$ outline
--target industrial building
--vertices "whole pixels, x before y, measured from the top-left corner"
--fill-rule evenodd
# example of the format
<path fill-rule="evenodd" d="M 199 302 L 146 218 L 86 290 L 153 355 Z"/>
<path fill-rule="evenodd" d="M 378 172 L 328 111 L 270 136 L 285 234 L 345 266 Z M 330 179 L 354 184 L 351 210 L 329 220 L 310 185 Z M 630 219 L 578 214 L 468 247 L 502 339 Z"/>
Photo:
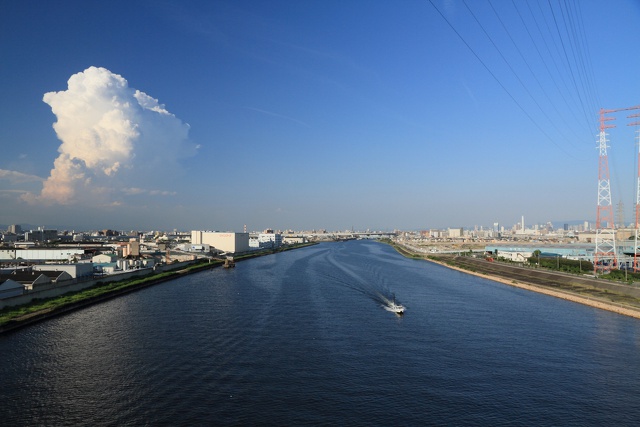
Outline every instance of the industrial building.
<path fill-rule="evenodd" d="M 25 241 L 40 242 L 45 242 L 57 240 L 58 236 L 57 230 L 53 229 L 45 229 L 42 227 L 40 227 L 36 230 L 32 230 L 25 233 Z"/>
<path fill-rule="evenodd" d="M 23 294 L 25 290 L 24 286 L 20 283 L 10 279 L 6 279 L 0 278 L 0 299 L 15 297 Z"/>
<path fill-rule="evenodd" d="M 220 232 L 204 231 L 197 231 L 195 230 L 191 232 L 191 241 L 192 245 L 208 245 L 220 251 L 228 253 L 240 253 L 250 251 L 249 240 L 249 233 Z"/>
<path fill-rule="evenodd" d="M 78 260 L 85 257 L 85 250 L 81 248 L 70 248 L 58 249 L 54 248 L 40 249 L 33 248 L 35 249 L 4 249 L 0 250 L 0 261 L 11 261 L 13 262 L 22 260 L 27 261 L 65 261 Z"/>
<path fill-rule="evenodd" d="M 262 248 L 269 248 L 274 249 L 282 246 L 283 241 L 282 234 L 276 233 L 271 229 L 267 229 L 258 235 L 257 240 L 257 247 Z"/>
<path fill-rule="evenodd" d="M 89 262 L 81 262 L 83 263 L 59 264 L 51 264 L 35 265 L 31 267 L 34 271 L 63 271 L 69 274 L 72 278 L 77 279 L 85 279 L 92 278 L 93 274 L 93 263 Z"/>

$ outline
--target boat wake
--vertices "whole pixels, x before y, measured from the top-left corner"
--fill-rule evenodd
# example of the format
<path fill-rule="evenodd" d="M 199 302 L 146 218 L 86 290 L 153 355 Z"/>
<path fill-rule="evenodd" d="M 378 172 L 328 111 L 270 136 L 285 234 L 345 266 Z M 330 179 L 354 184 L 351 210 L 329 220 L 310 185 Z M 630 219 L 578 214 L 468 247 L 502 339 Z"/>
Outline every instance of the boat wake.
<path fill-rule="evenodd" d="M 383 301 L 382 306 L 385 310 L 395 313 L 397 315 L 402 316 L 406 308 L 395 299 L 395 295 L 394 294 L 391 300 L 382 295 L 380 295 L 381 300 Z"/>
<path fill-rule="evenodd" d="M 374 301 L 381 307 L 387 311 L 392 312 L 399 316 L 403 315 L 406 309 L 400 302 L 396 300 L 395 294 L 391 292 L 386 287 L 378 286 L 362 283 L 348 282 L 333 276 L 324 274 L 324 276 L 331 280 L 332 282 L 356 291 L 366 296 Z"/>

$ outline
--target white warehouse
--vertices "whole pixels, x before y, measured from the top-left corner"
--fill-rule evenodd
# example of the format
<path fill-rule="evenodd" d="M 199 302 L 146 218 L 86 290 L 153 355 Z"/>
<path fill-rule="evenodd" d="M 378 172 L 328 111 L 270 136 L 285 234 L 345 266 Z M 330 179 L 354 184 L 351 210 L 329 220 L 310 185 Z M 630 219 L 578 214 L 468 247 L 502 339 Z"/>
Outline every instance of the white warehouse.
<path fill-rule="evenodd" d="M 14 261 L 18 260 L 33 261 L 66 261 L 83 258 L 85 254 L 84 249 L 76 249 L 72 248 L 58 249 L 48 248 L 50 249 L 8 249 L 0 250 L 0 261 Z"/>
<path fill-rule="evenodd" d="M 279 248 L 283 243 L 281 234 L 273 232 L 273 230 L 265 230 L 264 232 L 259 234 L 258 236 L 259 248 Z"/>
<path fill-rule="evenodd" d="M 249 233 L 218 232 L 204 231 L 191 231 L 191 245 L 209 245 L 221 251 L 229 253 L 238 253 L 250 251 L 249 242 Z"/>

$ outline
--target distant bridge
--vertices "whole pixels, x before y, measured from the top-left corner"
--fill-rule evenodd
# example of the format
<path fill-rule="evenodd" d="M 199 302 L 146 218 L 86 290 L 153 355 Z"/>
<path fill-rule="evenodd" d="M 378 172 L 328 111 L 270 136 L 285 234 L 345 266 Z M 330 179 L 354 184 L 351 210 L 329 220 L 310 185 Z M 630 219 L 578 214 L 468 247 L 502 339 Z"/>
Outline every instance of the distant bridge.
<path fill-rule="evenodd" d="M 291 235 L 287 234 L 282 237 L 304 237 L 310 240 L 317 240 L 330 241 L 335 240 L 337 241 L 342 240 L 365 239 L 369 239 L 392 238 L 397 236 L 396 232 L 367 231 L 365 232 L 340 232 L 318 233 L 300 233 Z"/>

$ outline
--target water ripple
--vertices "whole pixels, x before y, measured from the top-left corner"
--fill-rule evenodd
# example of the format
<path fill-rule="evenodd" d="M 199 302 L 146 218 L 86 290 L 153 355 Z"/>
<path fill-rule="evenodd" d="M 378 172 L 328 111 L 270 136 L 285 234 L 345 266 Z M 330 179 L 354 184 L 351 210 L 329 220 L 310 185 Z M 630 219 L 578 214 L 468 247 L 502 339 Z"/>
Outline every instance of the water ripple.
<path fill-rule="evenodd" d="M 639 355 L 640 327 L 637 320 L 517 289 L 397 255 L 390 247 L 372 242 L 349 242 L 338 244 L 326 244 L 238 263 L 236 270 L 212 270 L 168 282 L 55 319 L 0 338 L 3 366 L 0 415 L 6 425 L 497 425 L 634 425 L 640 413 L 636 397 L 640 391 Z M 385 311 L 363 293 L 341 283 L 381 287 L 395 293 L 409 309 L 403 319 Z"/>

